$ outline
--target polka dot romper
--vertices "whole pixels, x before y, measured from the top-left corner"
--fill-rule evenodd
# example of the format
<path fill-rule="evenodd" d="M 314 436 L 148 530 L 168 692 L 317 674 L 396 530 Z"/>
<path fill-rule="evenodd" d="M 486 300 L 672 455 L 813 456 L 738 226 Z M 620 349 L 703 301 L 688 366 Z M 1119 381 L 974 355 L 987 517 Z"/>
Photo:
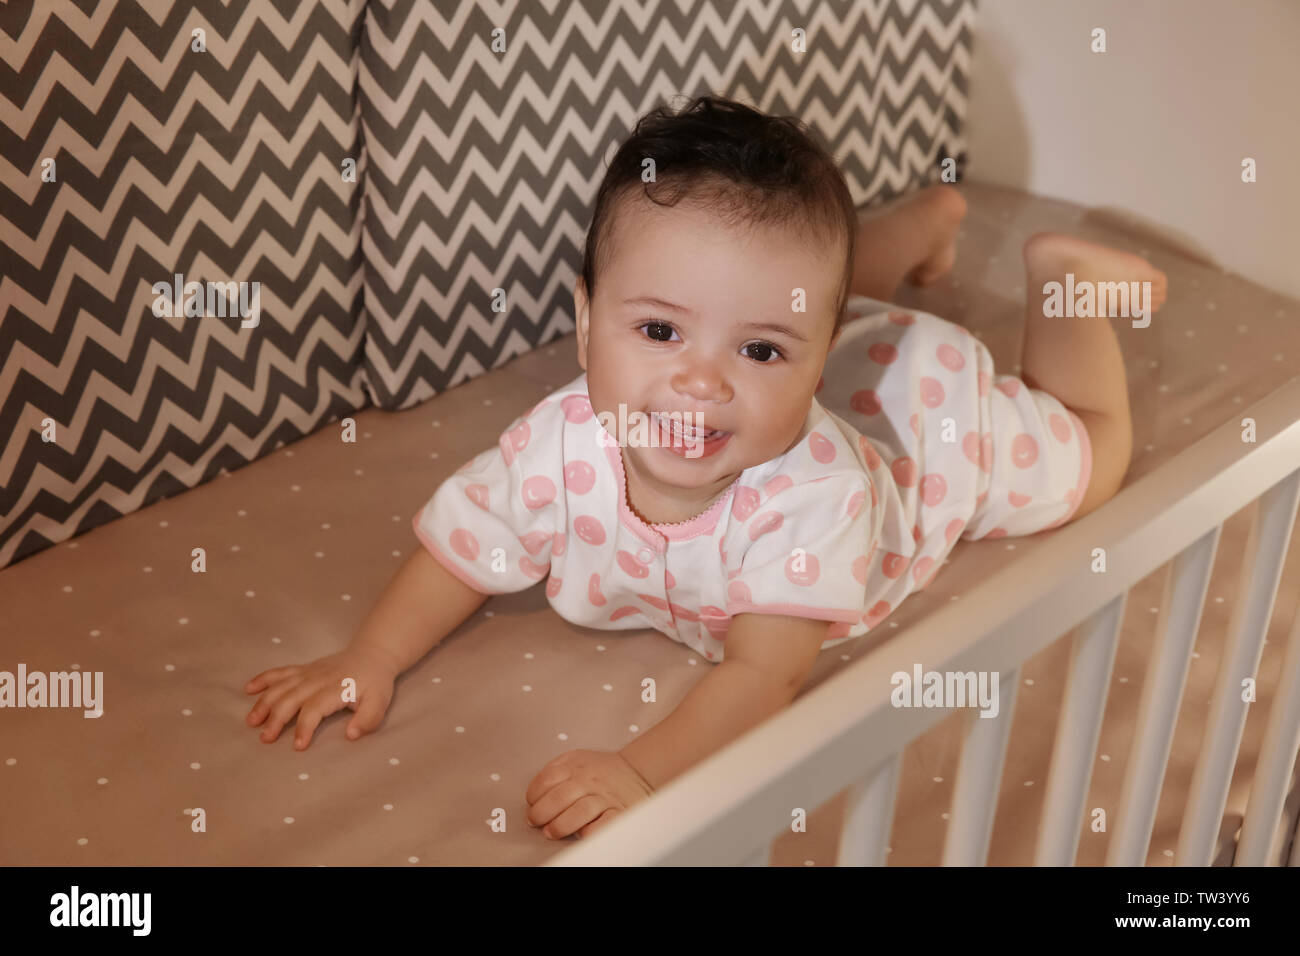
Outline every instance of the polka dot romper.
<path fill-rule="evenodd" d="M 621 450 L 595 417 L 587 393 L 585 373 L 514 421 L 494 447 L 479 454 L 444 482 L 412 521 L 425 548 L 466 584 L 483 593 L 517 592 L 546 579 L 546 596 L 557 613 L 574 624 L 601 629 L 654 628 L 716 662 L 722 660 L 729 619 L 739 613 L 770 613 L 832 621 L 823 649 L 864 634 L 933 578 L 957 539 L 1027 535 L 1064 523 L 1078 507 L 1091 474 L 1091 450 L 1084 424 L 1055 398 L 1008 375 L 995 375 L 989 351 L 966 330 L 941 318 L 854 296 L 848 307 L 863 316 L 846 327 L 829 358 L 798 442 L 781 457 L 746 469 L 707 511 L 683 523 L 646 525 L 627 507 Z"/>

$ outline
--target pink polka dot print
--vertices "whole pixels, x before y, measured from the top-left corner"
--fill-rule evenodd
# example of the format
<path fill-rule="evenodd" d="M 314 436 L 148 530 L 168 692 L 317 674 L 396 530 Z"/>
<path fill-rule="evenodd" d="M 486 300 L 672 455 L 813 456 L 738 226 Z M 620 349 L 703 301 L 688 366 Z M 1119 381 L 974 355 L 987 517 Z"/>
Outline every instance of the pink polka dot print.
<path fill-rule="evenodd" d="M 752 524 L 749 530 L 749 536 L 751 540 L 755 540 L 764 534 L 775 531 L 781 527 L 784 517 L 780 511 L 768 511 L 757 517 Z"/>
<path fill-rule="evenodd" d="M 962 438 L 962 451 L 966 458 L 986 473 L 991 472 L 993 455 L 992 454 L 992 435 L 979 436 L 975 431 L 969 431 Z"/>
<path fill-rule="evenodd" d="M 854 392 L 849 401 L 850 407 L 855 411 L 867 416 L 877 415 L 882 409 L 882 404 L 876 392 L 871 389 L 865 389 Z"/>
<path fill-rule="evenodd" d="M 523 482 L 521 489 L 521 494 L 524 505 L 531 510 L 536 510 L 544 507 L 554 501 L 557 493 L 554 483 L 547 477 L 540 475 L 534 475 Z"/>
<path fill-rule="evenodd" d="M 934 409 L 943 404 L 946 396 L 942 383 L 937 379 L 927 376 L 922 376 L 920 380 L 920 396 L 922 403 L 928 408 Z"/>
<path fill-rule="evenodd" d="M 686 607 L 668 601 L 668 607 L 674 618 L 691 622 L 698 622 L 700 617 L 698 613 Z"/>
<path fill-rule="evenodd" d="M 476 561 L 479 553 L 479 545 L 474 535 L 464 528 L 457 528 L 451 534 L 449 538 L 450 547 L 455 554 L 470 562 Z"/>
<path fill-rule="evenodd" d="M 910 456 L 901 456 L 893 461 L 890 466 L 891 473 L 895 481 L 900 487 L 909 488 L 915 486 L 917 467 L 915 461 Z"/>
<path fill-rule="evenodd" d="M 899 354 L 897 348 L 889 343 L 877 342 L 872 345 L 868 348 L 867 353 L 870 359 L 881 365 L 887 365 L 897 360 Z"/>
<path fill-rule="evenodd" d="M 864 616 L 862 622 L 869 628 L 873 627 L 888 616 L 892 610 L 891 605 L 887 602 L 882 600 L 875 603 Z"/>
<path fill-rule="evenodd" d="M 566 489 L 576 494 L 586 494 L 594 487 L 597 477 L 594 467 L 586 461 L 579 460 L 567 463 L 564 468 L 564 482 Z"/>
<path fill-rule="evenodd" d="M 818 580 L 820 569 L 820 564 L 816 556 L 810 553 L 792 554 L 787 560 L 785 566 L 785 576 L 791 583 L 803 587 L 811 586 Z"/>
<path fill-rule="evenodd" d="M 732 514 L 736 519 L 744 521 L 756 510 L 760 503 L 760 497 L 757 491 L 746 486 L 738 486 L 732 504 Z"/>
<path fill-rule="evenodd" d="M 1037 462 L 1039 455 L 1038 443 L 1029 433 L 1020 433 L 1012 440 L 1011 449 L 1012 462 L 1015 466 L 1023 469 L 1031 467 Z"/>
<path fill-rule="evenodd" d="M 942 366 L 952 372 L 960 372 L 965 366 L 965 360 L 959 351 L 950 344 L 944 343 L 937 347 L 936 356 Z"/>
<path fill-rule="evenodd" d="M 914 582 L 919 585 L 926 576 L 930 569 L 935 563 L 933 557 L 923 557 L 915 563 L 912 570 Z"/>
<path fill-rule="evenodd" d="M 810 452 L 815 460 L 823 464 L 828 464 L 834 460 L 836 453 L 833 443 L 819 432 L 814 431 L 808 437 Z"/>
<path fill-rule="evenodd" d="M 858 440 L 860 449 L 868 469 L 872 471 L 878 468 L 883 464 L 883 460 L 873 444 L 864 436 L 860 435 Z"/>
<path fill-rule="evenodd" d="M 933 473 L 925 476 L 921 481 L 920 490 L 923 502 L 926 506 L 935 507 L 943 501 L 947 492 L 947 482 L 943 475 L 938 473 Z"/>
<path fill-rule="evenodd" d="M 865 492 L 859 491 L 853 494 L 850 498 L 847 507 L 847 516 L 851 519 L 855 518 L 861 509 L 865 499 Z"/>
<path fill-rule="evenodd" d="M 526 447 L 530 438 L 531 431 L 528 423 L 525 421 L 504 433 L 500 437 L 498 442 L 507 466 L 512 465 L 518 453 Z"/>
<path fill-rule="evenodd" d="M 766 498 L 770 498 L 793 485 L 793 480 L 787 475 L 782 474 L 774 477 L 764 485 L 763 493 Z"/>
<path fill-rule="evenodd" d="M 561 404 L 566 420 L 575 424 L 580 424 L 591 418 L 594 413 L 590 401 L 587 397 L 578 395 L 570 395 L 562 400 Z"/>
<path fill-rule="evenodd" d="M 1049 417 L 1048 422 L 1050 430 L 1055 438 L 1062 443 L 1068 443 L 1072 437 L 1072 430 L 1068 422 L 1060 415 L 1056 413 L 1052 413 Z"/>
<path fill-rule="evenodd" d="M 882 560 L 882 572 L 888 579 L 897 579 L 903 572 L 906 566 L 906 560 L 903 555 L 898 554 L 891 552 L 886 552 Z"/>
<path fill-rule="evenodd" d="M 617 562 L 624 572 L 633 577 L 640 579 L 646 578 L 649 574 L 649 570 L 647 566 L 639 561 L 632 555 L 628 552 L 624 550 L 618 550 L 616 557 Z"/>
<path fill-rule="evenodd" d="M 518 565 L 525 575 L 538 581 L 547 574 L 550 568 L 549 563 L 543 564 L 535 562 L 523 555 L 519 560 Z"/>
<path fill-rule="evenodd" d="M 477 483 L 466 486 L 464 492 L 467 498 L 484 511 L 490 511 L 489 502 L 489 490 L 487 485 Z"/>
<path fill-rule="evenodd" d="M 962 531 L 966 523 L 959 519 L 952 519 L 945 528 L 945 540 L 947 544 L 951 544 L 954 540 Z"/>
<path fill-rule="evenodd" d="M 529 554 L 536 554 L 548 543 L 552 540 L 552 534 L 541 531 L 530 532 L 519 538 L 520 543 Z"/>
<path fill-rule="evenodd" d="M 601 546 L 606 540 L 605 529 L 601 521 L 593 516 L 587 515 L 581 515 L 574 519 L 573 525 L 575 534 L 585 543 L 595 546 Z"/>

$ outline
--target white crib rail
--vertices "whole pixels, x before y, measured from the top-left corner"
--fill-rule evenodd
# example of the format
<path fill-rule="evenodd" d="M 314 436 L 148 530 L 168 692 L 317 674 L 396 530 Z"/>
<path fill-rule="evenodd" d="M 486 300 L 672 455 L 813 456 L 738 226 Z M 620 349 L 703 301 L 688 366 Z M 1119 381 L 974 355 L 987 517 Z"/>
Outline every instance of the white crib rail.
<path fill-rule="evenodd" d="M 809 812 L 849 786 L 838 864 L 883 866 L 905 747 L 952 713 L 948 709 L 891 707 L 891 676 L 898 671 L 1000 672 L 1003 702 L 997 719 L 969 715 L 943 854 L 944 864 L 984 864 L 986 860 L 1021 664 L 1084 621 L 1076 636 L 1049 774 L 1035 863 L 1073 864 L 1125 599 L 1131 586 L 1175 558 L 1160 617 L 1106 864 L 1144 862 L 1189 662 L 1221 525 L 1230 516 L 1260 496 L 1225 651 L 1174 862 L 1193 866 L 1209 863 L 1245 722 L 1242 681 L 1256 673 L 1300 493 L 1300 383 L 1297 376 L 1084 518 L 1062 528 L 981 583 L 978 597 L 948 603 L 845 668 L 603 828 L 600 833 L 553 856 L 546 865 L 766 865 L 772 840 L 788 828 L 796 807 Z M 1237 863 L 1271 863 L 1285 794 L 1300 741 L 1300 622 L 1290 637 L 1253 783 Z M 1242 443 L 1242 418 L 1255 420 L 1257 443 Z M 1106 573 L 1091 572 L 1095 547 L 1106 550 Z"/>

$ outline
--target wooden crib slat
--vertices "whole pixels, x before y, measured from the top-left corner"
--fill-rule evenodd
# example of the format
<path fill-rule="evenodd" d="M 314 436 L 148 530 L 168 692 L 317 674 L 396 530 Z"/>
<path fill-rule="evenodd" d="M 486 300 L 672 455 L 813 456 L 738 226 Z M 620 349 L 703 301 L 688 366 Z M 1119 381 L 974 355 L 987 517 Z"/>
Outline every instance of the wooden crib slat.
<path fill-rule="evenodd" d="M 1242 698 L 1242 680 L 1256 677 L 1264 639 L 1273 606 L 1300 494 L 1300 473 L 1294 472 L 1261 494 L 1244 555 L 1244 564 L 1229 629 L 1229 637 L 1219 669 L 1204 738 L 1182 823 L 1174 866 L 1209 866 L 1211 859 L 1249 706 Z"/>
<path fill-rule="evenodd" d="M 1273 696 L 1268 721 L 1252 783 L 1239 844 L 1232 865 L 1258 866 L 1271 865 L 1276 858 L 1273 843 L 1281 817 L 1287 789 L 1300 745 L 1300 612 L 1298 612 L 1289 635 L 1284 659 Z M 1286 480 L 1300 486 L 1300 470 Z M 1291 496 L 1293 512 L 1297 495 L 1293 489 Z"/>
<path fill-rule="evenodd" d="M 1128 759 L 1120 800 L 1115 811 L 1106 860 L 1107 866 L 1141 866 L 1145 863 L 1176 724 L 1222 526 L 1218 525 L 1181 551 L 1173 560 L 1161 601 L 1152 648 L 1135 725 L 1135 735 Z"/>
<path fill-rule="evenodd" d="M 836 862 L 838 866 L 886 866 L 887 845 L 893 822 L 896 798 L 901 774 L 902 750 L 888 758 L 873 771 L 849 789 Z"/>
<path fill-rule="evenodd" d="M 1000 707 L 996 718 L 984 718 L 973 708 L 966 716 L 965 737 L 956 776 L 952 814 L 946 835 L 941 863 L 945 866 L 978 866 L 986 864 L 997 800 L 1018 690 L 1020 667 L 1015 667 L 999 673 Z"/>
<path fill-rule="evenodd" d="M 1100 732 L 1127 594 L 1124 592 L 1093 614 L 1080 625 L 1073 642 L 1064 698 L 1053 747 L 1034 866 L 1070 866 L 1074 861 Z"/>

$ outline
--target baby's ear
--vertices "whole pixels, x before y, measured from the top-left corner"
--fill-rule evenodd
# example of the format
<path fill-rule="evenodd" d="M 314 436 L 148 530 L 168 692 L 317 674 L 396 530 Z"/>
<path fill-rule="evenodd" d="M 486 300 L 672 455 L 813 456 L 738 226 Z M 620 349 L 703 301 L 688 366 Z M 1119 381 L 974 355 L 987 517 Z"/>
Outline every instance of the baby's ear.
<path fill-rule="evenodd" d="M 576 331 L 579 364 L 583 371 L 587 371 L 586 354 L 586 349 L 589 330 L 589 302 L 582 279 L 580 275 L 575 282 L 574 291 Z"/>

